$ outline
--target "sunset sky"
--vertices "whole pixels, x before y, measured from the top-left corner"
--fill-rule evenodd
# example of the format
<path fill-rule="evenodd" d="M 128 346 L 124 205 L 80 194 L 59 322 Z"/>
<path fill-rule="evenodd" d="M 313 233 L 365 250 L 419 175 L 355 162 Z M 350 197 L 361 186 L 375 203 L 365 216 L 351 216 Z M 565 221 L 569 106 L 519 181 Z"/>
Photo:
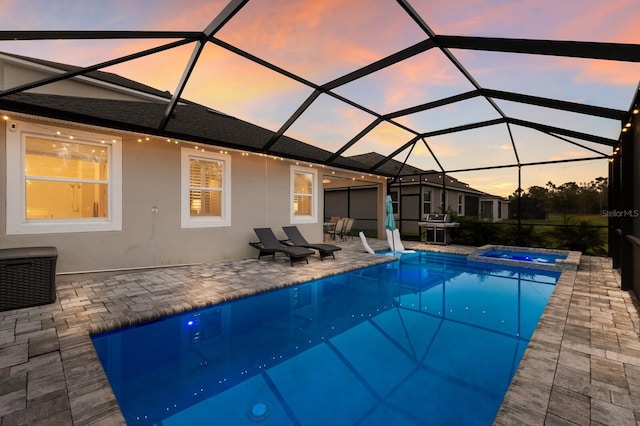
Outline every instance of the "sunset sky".
<path fill-rule="evenodd" d="M 320 85 L 428 38 L 396 1 L 387 0 L 251 0 L 215 37 L 310 81 Z M 640 2 L 636 0 L 410 0 L 410 4 L 436 34 L 640 44 Z M 624 110 L 628 110 L 640 78 L 640 63 L 451 49 L 457 59 L 482 87 Z M 0 0 L 0 29 L 5 30 L 203 30 L 227 4 L 224 0 L 168 0 Z M 184 92 L 183 97 L 272 130 L 278 130 L 311 93 L 310 88 L 210 43 L 204 50 Z M 335 89 L 336 93 L 380 114 L 388 113 L 473 90 L 473 86 L 438 49 L 431 49 L 402 62 Z M 516 163 L 506 125 L 498 125 L 426 139 L 441 164 L 447 171 Z M 373 115 L 323 94 L 285 134 L 330 151 L 336 151 L 373 121 Z M 40 41 L 0 41 L 1 51 L 81 66 L 92 65 L 166 43 L 174 40 L 124 40 Z M 173 94 L 194 46 L 189 45 L 105 69 Z M 510 126 L 521 163 L 592 157 L 597 155 L 586 147 L 606 155 L 612 152 L 607 146 L 576 140 L 584 148 L 527 128 Z M 504 101 L 495 102 L 509 116 L 618 140 L 621 122 Z M 397 122 L 422 133 L 500 117 L 485 99 L 477 98 L 398 118 Z M 599 160 L 522 168 L 522 187 L 571 181 L 586 182 L 607 174 L 607 160 Z M 410 140 L 413 135 L 397 126 L 384 123 L 343 154 L 347 156 L 373 151 L 388 155 Z M 481 190 L 498 195 L 511 195 L 517 188 L 517 168 L 453 173 L 455 177 Z M 423 143 L 417 144 L 408 162 L 417 167 L 440 170 Z M 407 152 L 395 158 L 403 162 Z"/>

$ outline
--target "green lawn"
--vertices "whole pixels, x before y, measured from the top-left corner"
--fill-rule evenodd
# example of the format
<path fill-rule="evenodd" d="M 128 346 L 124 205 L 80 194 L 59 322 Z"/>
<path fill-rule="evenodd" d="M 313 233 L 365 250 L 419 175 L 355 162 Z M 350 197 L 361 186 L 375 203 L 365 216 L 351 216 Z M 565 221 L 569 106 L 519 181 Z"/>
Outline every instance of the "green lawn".
<path fill-rule="evenodd" d="M 588 221 L 591 225 L 608 227 L 608 218 L 600 214 L 585 214 L 583 215 L 567 215 L 567 217 L 578 223 L 582 221 Z M 560 213 L 550 213 L 547 220 L 538 219 L 522 220 L 521 223 L 525 224 L 546 225 L 544 224 L 555 225 L 560 225 L 564 224 L 564 215 Z M 517 220 L 513 219 L 504 220 L 505 223 L 517 223 Z"/>

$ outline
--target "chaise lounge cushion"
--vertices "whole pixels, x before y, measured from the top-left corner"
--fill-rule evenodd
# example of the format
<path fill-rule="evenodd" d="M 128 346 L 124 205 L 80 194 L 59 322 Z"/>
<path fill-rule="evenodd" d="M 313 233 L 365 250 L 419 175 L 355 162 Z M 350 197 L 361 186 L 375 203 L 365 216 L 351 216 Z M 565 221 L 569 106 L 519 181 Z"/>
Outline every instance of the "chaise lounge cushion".
<path fill-rule="evenodd" d="M 253 228 L 260 241 L 259 243 L 249 243 L 254 247 L 259 249 L 260 251 L 258 258 L 265 255 L 271 255 L 274 259 L 276 253 L 283 253 L 289 257 L 292 267 L 294 262 L 305 260 L 308 264 L 307 256 L 314 254 L 314 252 L 308 248 L 285 245 L 278 240 L 271 228 Z"/>
<path fill-rule="evenodd" d="M 332 256 L 335 260 L 335 252 L 341 250 L 341 247 L 332 244 L 318 243 L 309 243 L 304 237 L 296 226 L 287 226 L 282 228 L 289 239 L 288 241 L 295 246 L 308 248 L 317 250 L 322 261 L 326 257 Z"/>

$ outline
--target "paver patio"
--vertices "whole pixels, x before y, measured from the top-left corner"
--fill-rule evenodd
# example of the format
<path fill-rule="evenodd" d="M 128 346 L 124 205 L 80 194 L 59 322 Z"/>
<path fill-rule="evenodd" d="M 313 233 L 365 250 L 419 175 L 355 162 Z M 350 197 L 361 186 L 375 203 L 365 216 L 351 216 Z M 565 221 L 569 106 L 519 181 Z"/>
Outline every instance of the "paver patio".
<path fill-rule="evenodd" d="M 315 255 L 308 264 L 300 263 L 291 268 L 285 257 L 278 261 L 246 259 L 178 267 L 79 275 L 61 275 L 57 277 L 57 301 L 50 305 L 0 312 L 0 426 L 24 424 L 61 425 L 113 425 L 125 423 L 90 339 L 91 334 L 168 315 L 385 261 L 390 258 L 366 254 L 358 241 L 340 241 L 342 249 L 333 260 L 320 261 Z M 579 270 L 563 272 L 495 420 L 496 425 L 640 425 L 640 319 L 637 300 L 631 293 L 620 290 L 620 279 L 608 258 L 583 256 Z M 451 246 L 431 246 L 407 242 L 406 247 L 466 254 L 470 248 Z M 385 249 L 383 241 L 369 240 L 374 249 Z"/>

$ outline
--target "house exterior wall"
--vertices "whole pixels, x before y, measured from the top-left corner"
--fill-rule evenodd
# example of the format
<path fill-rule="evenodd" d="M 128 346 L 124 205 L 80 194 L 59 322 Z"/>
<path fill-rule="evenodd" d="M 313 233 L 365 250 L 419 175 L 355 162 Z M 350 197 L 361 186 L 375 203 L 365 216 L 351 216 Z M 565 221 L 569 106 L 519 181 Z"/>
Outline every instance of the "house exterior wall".
<path fill-rule="evenodd" d="M 80 77 L 72 80 L 64 80 L 29 90 L 35 93 L 83 97 L 137 101 L 153 99 L 149 96 L 143 96 L 132 91 L 116 87 L 105 83 L 97 84 L 87 81 L 83 81 Z M 40 80 L 51 76 L 52 72 L 42 67 L 36 67 L 14 62 L 4 61 L 0 59 L 0 83 L 2 90 L 8 89 L 25 84 Z"/>
<path fill-rule="evenodd" d="M 396 223 L 403 236 L 418 236 L 420 231 L 418 222 L 426 220 L 426 214 L 423 210 L 422 195 L 425 190 L 431 190 L 431 208 L 430 213 L 437 213 L 441 212 L 442 188 L 418 183 L 405 183 L 401 185 L 392 185 L 390 192 L 396 194 L 393 198 L 399 200 L 399 213 L 395 214 Z M 331 216 L 350 216 L 356 218 L 355 229 L 372 229 L 377 228 L 372 220 L 365 220 L 359 218 L 370 217 L 374 207 L 375 195 L 383 193 L 373 188 L 351 187 L 353 188 L 335 188 L 325 191 L 324 197 L 326 204 L 324 212 L 325 219 Z M 450 188 L 447 191 L 447 207 L 454 212 L 458 213 L 458 196 L 463 195 L 463 216 L 478 216 L 480 212 L 480 197 Z M 498 220 L 500 207 L 503 213 L 506 206 L 498 200 L 483 198 L 494 217 Z M 378 221 L 378 235 L 384 235 L 384 229 L 382 221 Z M 381 200 L 378 196 L 376 204 L 384 206 L 384 194 Z M 377 216 L 384 219 L 386 212 L 382 211 Z"/>
<path fill-rule="evenodd" d="M 411 183 L 395 184 L 391 186 L 390 192 L 396 194 L 393 198 L 399 200 L 399 213 L 395 215 L 396 222 L 403 235 L 419 235 L 419 229 L 418 222 L 426 220 L 427 213 L 440 213 L 442 209 L 442 187 L 417 183 Z M 508 204 L 496 198 L 479 197 L 453 188 L 446 188 L 446 202 L 447 210 L 454 212 L 460 216 L 477 217 L 489 218 L 495 222 L 507 217 Z M 360 198 L 359 204 L 370 204 L 373 199 L 374 192 L 370 193 L 361 188 L 354 188 L 333 189 L 325 194 L 326 207 L 325 216 L 342 216 L 346 215 L 348 201 L 350 198 L 353 206 L 354 193 L 358 193 Z M 422 195 L 425 190 L 431 190 L 431 207 L 430 212 L 423 212 Z M 458 214 L 458 195 L 463 195 L 463 214 Z M 384 211 L 380 217 L 384 218 Z M 358 215 L 351 215 L 357 219 Z M 361 225 L 366 222 L 360 221 Z M 351 195 L 347 195 L 350 190 Z"/>
<path fill-rule="evenodd" d="M 187 144 L 168 143 L 163 139 L 154 139 L 140 143 L 137 136 L 122 133 L 122 231 L 79 232 L 19 235 L 6 235 L 6 196 L 7 180 L 6 161 L 0 162 L 1 193 L 0 220 L 2 233 L 0 248 L 40 246 L 56 246 L 58 253 L 57 272 L 94 271 L 208 262 L 225 259 L 254 257 L 258 252 L 247 243 L 258 240 L 252 230 L 256 227 L 272 227 L 278 236 L 284 237 L 281 227 L 290 224 L 291 193 L 290 188 L 291 163 L 257 155 L 243 155 L 239 152 L 228 152 L 231 159 L 231 226 L 204 228 L 182 228 L 180 207 L 181 185 L 181 148 Z M 322 216 L 318 213 L 318 222 L 297 225 L 309 240 L 318 241 L 322 239 Z M 0 151 L 6 152 L 7 122 L 1 121 Z M 323 211 L 322 192 L 319 188 L 317 211 Z M 153 207 L 157 207 L 157 213 L 153 214 Z"/>
<path fill-rule="evenodd" d="M 400 206 L 402 219 L 409 219 L 416 220 L 417 213 L 421 216 L 419 220 L 425 220 L 428 213 L 442 213 L 442 198 L 443 190 L 441 186 L 408 183 L 400 185 L 394 185 L 391 190 L 399 193 L 403 197 L 414 197 L 418 196 L 417 200 L 411 200 L 410 205 L 402 207 L 402 201 Z M 469 194 L 454 188 L 446 188 L 445 210 L 454 212 L 460 216 L 478 216 L 480 213 L 480 199 L 478 196 Z M 422 193 L 426 191 L 431 191 L 431 207 L 430 212 L 424 212 L 422 208 Z M 462 212 L 459 212 L 459 196 L 462 195 Z M 496 207 L 492 206 L 492 211 L 497 218 L 498 212 L 493 210 L 498 208 L 496 203 Z M 406 208 L 412 210 L 409 212 L 402 212 Z M 493 200 L 497 203 L 499 200 Z"/>
<path fill-rule="evenodd" d="M 229 226 L 194 228 L 183 228 L 181 221 L 181 151 L 184 146 L 193 147 L 186 141 L 168 143 L 162 138 L 149 138 L 109 129 L 98 129 L 71 123 L 22 116 L 14 117 L 8 111 L 9 121 L 0 120 L 0 152 L 6 153 L 8 129 L 14 118 L 22 122 L 51 127 L 59 126 L 70 131 L 79 130 L 112 135 L 122 139 L 122 186 L 121 230 L 86 232 L 26 233 L 7 232 L 7 162 L 4 154 L 0 163 L 0 248 L 55 246 L 58 251 L 57 272 L 77 272 L 187 264 L 256 256 L 258 252 L 247 243 L 257 240 L 253 227 L 272 227 L 277 236 L 285 238 L 281 226 L 291 225 L 291 168 L 296 163 L 259 155 L 228 151 L 231 161 L 231 222 Z M 153 96 L 95 82 L 75 78 L 36 88 L 37 92 L 70 96 L 148 101 L 156 101 Z M 7 88 L 47 77 L 52 73 L 39 65 L 0 59 L 0 87 Z M 296 224 L 309 241 L 320 241 L 323 237 L 322 220 L 323 202 L 320 172 L 316 182 L 316 222 Z M 10 186 L 21 184 L 11 181 Z"/>

